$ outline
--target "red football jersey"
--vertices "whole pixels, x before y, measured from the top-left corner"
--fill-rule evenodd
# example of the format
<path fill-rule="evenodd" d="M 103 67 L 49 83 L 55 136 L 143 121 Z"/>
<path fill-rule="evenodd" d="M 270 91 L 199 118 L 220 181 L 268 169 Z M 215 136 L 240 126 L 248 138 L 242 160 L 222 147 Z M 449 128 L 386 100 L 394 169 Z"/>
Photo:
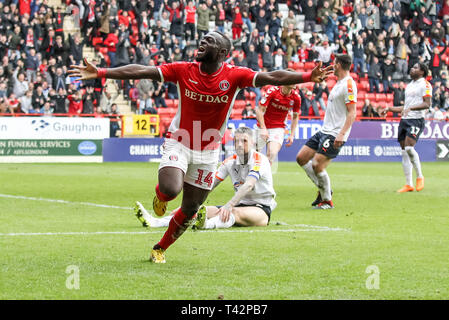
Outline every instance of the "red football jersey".
<path fill-rule="evenodd" d="M 178 110 L 169 127 L 170 137 L 179 141 L 192 150 L 215 149 L 219 147 L 229 117 L 236 97 L 240 89 L 255 86 L 256 72 L 248 68 L 238 67 L 224 63 L 218 71 L 211 75 L 204 73 L 200 70 L 200 62 L 176 62 L 158 66 L 162 81 L 174 82 L 178 86 L 179 100 Z"/>
<path fill-rule="evenodd" d="M 267 129 L 274 128 L 284 128 L 286 119 L 289 111 L 291 110 L 295 113 L 299 113 L 301 104 L 301 99 L 299 95 L 293 89 L 288 96 L 282 94 L 281 87 L 275 86 L 269 89 L 261 100 L 260 105 L 267 107 L 264 116 L 264 121 Z"/>

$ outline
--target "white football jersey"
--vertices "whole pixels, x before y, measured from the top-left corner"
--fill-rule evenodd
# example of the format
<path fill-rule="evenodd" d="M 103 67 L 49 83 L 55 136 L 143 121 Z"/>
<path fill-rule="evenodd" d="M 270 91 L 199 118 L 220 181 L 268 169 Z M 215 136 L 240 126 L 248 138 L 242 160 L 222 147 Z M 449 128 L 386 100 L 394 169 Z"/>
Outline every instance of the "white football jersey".
<path fill-rule="evenodd" d="M 430 83 L 423 78 L 421 78 L 415 81 L 411 81 L 407 86 L 405 92 L 405 96 L 404 109 L 408 109 L 413 106 L 415 106 L 423 103 L 423 98 L 428 97 L 432 97 L 432 87 Z M 402 117 L 404 119 L 415 119 L 424 118 L 427 111 L 426 109 L 422 110 L 410 110 L 407 115 Z"/>
<path fill-rule="evenodd" d="M 355 82 L 349 75 L 343 79 L 338 81 L 332 89 L 329 95 L 324 120 L 323 126 L 321 131 L 326 134 L 329 134 L 335 137 L 338 135 L 345 123 L 348 111 L 346 105 L 350 103 L 357 103 L 357 87 Z M 349 129 L 344 137 L 344 141 L 346 141 L 350 133 L 351 129 Z"/>
<path fill-rule="evenodd" d="M 277 204 L 275 200 L 276 194 L 273 187 L 273 182 L 270 162 L 266 156 L 259 152 L 252 150 L 247 164 L 242 164 L 236 154 L 224 160 L 216 172 L 215 178 L 222 181 L 229 175 L 233 184 L 235 191 L 237 192 L 240 186 L 244 184 L 248 176 L 251 176 L 257 179 L 257 181 L 253 189 L 243 198 L 241 200 L 239 204 L 251 205 L 260 204 L 269 206 L 273 211 Z"/>

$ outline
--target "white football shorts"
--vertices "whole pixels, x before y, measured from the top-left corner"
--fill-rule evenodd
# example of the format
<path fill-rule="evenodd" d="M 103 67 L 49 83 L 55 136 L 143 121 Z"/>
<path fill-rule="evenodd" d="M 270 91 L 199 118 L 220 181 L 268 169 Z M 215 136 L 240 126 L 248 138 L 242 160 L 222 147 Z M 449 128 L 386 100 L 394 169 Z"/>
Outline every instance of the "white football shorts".
<path fill-rule="evenodd" d="M 166 138 L 163 147 L 163 155 L 159 166 L 159 170 L 165 167 L 173 167 L 181 169 L 185 173 L 184 182 L 202 189 L 211 190 L 214 183 L 215 172 L 216 172 L 219 160 L 220 151 L 219 149 L 211 150 L 192 150 L 174 139 Z"/>
<path fill-rule="evenodd" d="M 284 128 L 269 128 L 271 129 L 267 129 L 268 133 L 268 139 L 265 141 L 260 135 L 260 129 L 257 130 L 257 150 L 261 150 L 265 147 L 268 142 L 276 142 L 280 144 L 281 146 L 283 145 L 285 132 Z"/>

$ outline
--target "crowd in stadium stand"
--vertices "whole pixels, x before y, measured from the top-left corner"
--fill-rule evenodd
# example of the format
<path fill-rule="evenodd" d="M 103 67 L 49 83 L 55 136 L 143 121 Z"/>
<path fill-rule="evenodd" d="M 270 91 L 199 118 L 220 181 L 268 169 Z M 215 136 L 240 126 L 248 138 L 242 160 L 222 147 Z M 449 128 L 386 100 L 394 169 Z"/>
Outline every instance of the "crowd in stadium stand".
<path fill-rule="evenodd" d="M 112 108 L 116 97 L 107 90 L 103 80 L 79 81 L 66 75 L 70 65 L 82 63 L 84 46 L 94 47 L 99 58 L 91 62 L 102 67 L 113 67 L 134 63 L 146 65 L 156 65 L 176 61 L 193 61 L 199 39 L 210 30 L 218 30 L 228 35 L 235 46 L 227 62 L 253 69 L 270 71 L 290 67 L 300 71 L 310 69 L 318 59 L 328 66 L 336 53 L 349 53 L 354 59 L 352 74 L 360 82 L 359 115 L 377 117 L 373 102 L 386 102 L 396 105 L 404 104 L 404 88 L 409 79 L 408 72 L 415 63 L 422 61 L 427 63 L 431 72 L 429 79 L 434 87 L 433 106 L 429 116 L 438 120 L 444 120 L 449 109 L 449 93 L 447 86 L 449 55 L 449 1 L 421 0 L 314 0 L 284 1 L 265 0 L 187 1 L 159 0 L 66 0 L 57 7 L 50 7 L 47 0 L 2 0 L 0 4 L 0 113 L 85 114 L 97 115 L 118 112 L 116 107 Z M 114 84 L 130 100 L 136 113 L 164 113 L 163 109 L 173 109 L 179 96 L 175 84 L 141 80 L 137 81 L 118 81 Z M 322 116 L 331 84 L 302 87 L 302 116 Z M 258 105 L 262 92 L 260 88 L 251 88 L 241 93 L 238 117 L 252 113 L 250 109 Z M 63 26 L 65 15 L 72 15 L 81 32 L 71 35 L 64 34 Z M 287 4 L 288 12 L 279 9 L 282 4 Z M 383 93 L 385 98 L 371 99 Z"/>

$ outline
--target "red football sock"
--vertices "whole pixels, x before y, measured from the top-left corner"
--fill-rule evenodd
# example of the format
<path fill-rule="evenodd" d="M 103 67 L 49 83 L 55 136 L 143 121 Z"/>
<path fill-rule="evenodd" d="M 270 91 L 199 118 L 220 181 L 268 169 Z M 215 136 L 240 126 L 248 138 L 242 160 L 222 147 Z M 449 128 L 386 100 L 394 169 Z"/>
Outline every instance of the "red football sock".
<path fill-rule="evenodd" d="M 167 202 L 172 200 L 177 197 L 171 197 L 161 192 L 159 188 L 159 184 L 158 183 L 155 189 L 156 191 L 156 196 L 157 196 L 159 200 Z"/>
<path fill-rule="evenodd" d="M 165 250 L 179 238 L 189 226 L 192 219 L 192 217 L 188 217 L 181 211 L 180 207 L 176 212 L 173 217 L 170 221 L 168 228 L 164 235 L 157 245 L 161 248 Z"/>

